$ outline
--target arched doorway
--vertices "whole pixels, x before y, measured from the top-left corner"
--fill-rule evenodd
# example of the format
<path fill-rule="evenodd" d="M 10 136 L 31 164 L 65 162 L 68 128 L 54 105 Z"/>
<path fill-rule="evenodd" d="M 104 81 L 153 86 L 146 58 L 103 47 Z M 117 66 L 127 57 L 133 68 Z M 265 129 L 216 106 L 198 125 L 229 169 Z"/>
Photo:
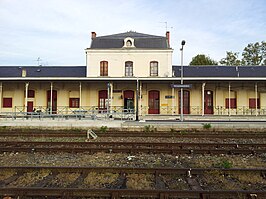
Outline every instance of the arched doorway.
<path fill-rule="evenodd" d="M 133 109 L 134 111 L 134 91 L 130 90 L 126 90 L 123 92 L 124 104 L 124 111 L 131 112 Z"/>
<path fill-rule="evenodd" d="M 150 92 L 149 90 L 148 99 L 148 104 L 149 108 L 148 110 L 148 114 L 159 114 L 160 112 L 160 91 L 155 90 L 151 90 Z"/>
<path fill-rule="evenodd" d="M 50 107 L 51 109 L 51 101 L 52 103 L 52 109 L 52 114 L 56 114 L 57 112 L 57 92 L 56 90 L 52 90 L 52 101 L 51 100 L 51 90 L 48 90 L 47 93 L 47 112 L 50 113 L 51 113 L 50 110 L 51 112 Z"/>
<path fill-rule="evenodd" d="M 183 90 L 183 114 L 190 114 L 190 91 L 187 90 Z M 179 115 L 181 112 L 181 91 L 178 92 L 179 104 Z"/>

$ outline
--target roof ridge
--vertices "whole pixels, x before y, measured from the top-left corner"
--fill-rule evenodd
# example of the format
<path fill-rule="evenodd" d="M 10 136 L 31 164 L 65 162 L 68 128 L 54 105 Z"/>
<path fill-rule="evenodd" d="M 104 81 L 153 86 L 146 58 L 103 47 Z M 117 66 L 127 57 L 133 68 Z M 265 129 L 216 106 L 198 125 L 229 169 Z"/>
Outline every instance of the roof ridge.
<path fill-rule="evenodd" d="M 152 35 L 138 32 L 134 31 L 128 31 L 126 32 L 120 33 L 108 35 L 100 36 L 95 38 L 95 39 L 99 38 L 102 39 L 109 38 L 116 39 L 120 39 L 126 37 L 144 38 L 165 38 L 164 36 Z"/>

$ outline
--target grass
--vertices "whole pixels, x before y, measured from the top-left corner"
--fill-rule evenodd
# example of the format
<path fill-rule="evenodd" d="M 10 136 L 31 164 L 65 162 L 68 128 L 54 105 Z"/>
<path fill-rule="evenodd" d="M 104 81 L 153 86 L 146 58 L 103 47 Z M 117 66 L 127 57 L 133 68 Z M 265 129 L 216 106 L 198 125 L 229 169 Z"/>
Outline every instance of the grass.
<path fill-rule="evenodd" d="M 149 125 L 145 125 L 144 128 L 144 132 L 156 132 L 157 130 L 158 129 L 153 126 Z"/>
<path fill-rule="evenodd" d="M 107 126 L 101 126 L 100 129 L 101 134 L 102 133 L 106 133 L 108 128 Z"/>
<path fill-rule="evenodd" d="M 208 130 L 212 128 L 210 127 L 212 127 L 210 123 L 203 123 L 205 124 L 201 124 L 203 125 L 203 129 Z"/>
<path fill-rule="evenodd" d="M 217 167 L 224 168 L 225 169 L 229 169 L 233 167 L 233 163 L 228 160 L 223 160 L 216 165 L 214 166 Z"/>

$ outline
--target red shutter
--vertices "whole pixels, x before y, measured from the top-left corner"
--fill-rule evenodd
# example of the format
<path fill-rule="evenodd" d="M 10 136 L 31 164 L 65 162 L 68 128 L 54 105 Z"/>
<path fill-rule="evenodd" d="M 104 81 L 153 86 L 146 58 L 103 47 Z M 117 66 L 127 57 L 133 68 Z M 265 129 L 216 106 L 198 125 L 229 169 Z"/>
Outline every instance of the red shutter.
<path fill-rule="evenodd" d="M 237 107 L 236 98 L 230 98 L 230 109 L 235 109 Z M 226 109 L 229 109 L 229 98 L 226 98 L 226 103 L 225 101 L 226 105 Z"/>
<path fill-rule="evenodd" d="M 249 101 L 249 108 L 251 109 L 255 109 L 256 107 L 256 98 L 250 98 Z M 260 100 L 261 99 L 257 98 L 257 108 L 260 108 Z"/>
<path fill-rule="evenodd" d="M 3 98 L 3 108 L 12 108 L 12 98 Z"/>

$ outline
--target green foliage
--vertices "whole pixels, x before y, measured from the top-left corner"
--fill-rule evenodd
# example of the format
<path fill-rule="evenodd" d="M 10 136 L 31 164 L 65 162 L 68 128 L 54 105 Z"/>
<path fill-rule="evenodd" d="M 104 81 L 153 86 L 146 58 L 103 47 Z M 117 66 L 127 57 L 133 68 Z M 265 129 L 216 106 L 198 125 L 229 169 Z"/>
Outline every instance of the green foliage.
<path fill-rule="evenodd" d="M 154 132 L 158 130 L 153 126 L 147 125 L 146 125 L 144 127 L 144 132 Z"/>
<path fill-rule="evenodd" d="M 243 65 L 265 65 L 266 63 L 266 42 L 262 41 L 264 42 L 260 42 L 262 43 L 257 42 L 253 44 L 253 43 L 248 44 L 248 46 L 244 48 L 242 55 L 243 57 L 242 59 Z"/>
<path fill-rule="evenodd" d="M 216 165 L 216 166 L 220 168 L 229 169 L 233 167 L 233 165 L 230 161 L 226 160 L 224 160 L 222 161 Z"/>
<path fill-rule="evenodd" d="M 226 57 L 220 60 L 222 61 L 218 62 L 223 65 L 234 66 L 241 66 L 239 65 L 246 66 L 251 66 L 262 65 L 266 65 L 266 42 L 262 41 L 261 43 L 257 42 L 248 44 L 244 49 L 242 53 L 242 59 L 241 59 L 238 57 L 239 53 L 237 52 L 227 51 L 226 53 Z"/>
<path fill-rule="evenodd" d="M 203 128 L 207 130 L 211 128 L 211 124 L 209 123 L 205 123 L 204 125 L 203 123 Z"/>
<path fill-rule="evenodd" d="M 240 66 L 241 64 L 241 60 L 238 59 L 238 57 L 239 53 L 237 52 L 227 51 L 226 54 L 226 58 L 221 59 L 220 64 L 228 66 Z"/>
<path fill-rule="evenodd" d="M 108 127 L 106 126 L 101 126 L 100 128 L 100 132 L 103 133 L 105 133 L 107 131 Z"/>
<path fill-rule="evenodd" d="M 192 58 L 192 60 L 189 65 L 193 66 L 194 65 L 218 65 L 218 62 L 217 62 L 209 57 L 210 56 L 207 56 L 203 54 L 200 54 Z"/>

